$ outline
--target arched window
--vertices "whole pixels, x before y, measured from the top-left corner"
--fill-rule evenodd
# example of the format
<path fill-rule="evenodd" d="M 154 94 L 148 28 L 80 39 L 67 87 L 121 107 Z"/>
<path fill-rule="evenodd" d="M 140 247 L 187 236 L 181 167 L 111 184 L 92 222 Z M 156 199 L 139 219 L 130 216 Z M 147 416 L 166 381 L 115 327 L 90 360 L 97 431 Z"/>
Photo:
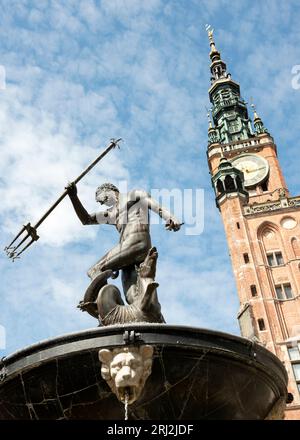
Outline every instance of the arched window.
<path fill-rule="evenodd" d="M 224 191 L 224 187 L 222 182 L 220 178 L 217 182 L 217 189 L 218 193 L 222 193 Z"/>
<path fill-rule="evenodd" d="M 241 179 L 238 175 L 236 178 L 236 183 L 239 190 L 243 190 L 243 187 Z"/>
<path fill-rule="evenodd" d="M 236 189 L 235 183 L 233 178 L 229 175 L 228 174 L 225 178 L 225 189 L 228 191 L 235 191 Z"/>
<path fill-rule="evenodd" d="M 280 234 L 277 227 L 272 224 L 265 224 L 258 232 L 258 237 L 261 242 L 262 246 L 262 250 L 264 254 L 266 261 L 267 266 L 276 266 L 284 264 L 284 257 L 282 253 L 282 243 L 280 238 Z"/>

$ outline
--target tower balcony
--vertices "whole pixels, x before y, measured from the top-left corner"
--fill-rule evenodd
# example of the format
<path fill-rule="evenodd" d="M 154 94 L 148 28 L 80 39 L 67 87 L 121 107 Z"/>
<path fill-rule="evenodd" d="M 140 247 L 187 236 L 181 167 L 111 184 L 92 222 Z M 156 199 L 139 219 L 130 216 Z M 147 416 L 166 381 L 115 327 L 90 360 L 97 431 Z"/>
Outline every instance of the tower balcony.
<path fill-rule="evenodd" d="M 241 107 L 246 110 L 247 110 L 247 107 L 244 101 L 238 98 L 232 98 L 228 99 L 225 99 L 214 105 L 212 112 L 213 117 L 217 117 L 215 116 L 221 111 L 228 107 L 240 106 Z"/>
<path fill-rule="evenodd" d="M 266 133 L 262 136 L 254 136 L 246 140 L 239 140 L 224 144 L 220 143 L 216 143 L 209 145 L 207 153 L 209 159 L 215 156 L 221 156 L 222 154 L 226 157 L 229 157 L 237 152 L 241 152 L 256 151 L 263 146 L 269 145 L 274 147 L 276 152 L 276 146 L 273 139 L 270 135 Z"/>

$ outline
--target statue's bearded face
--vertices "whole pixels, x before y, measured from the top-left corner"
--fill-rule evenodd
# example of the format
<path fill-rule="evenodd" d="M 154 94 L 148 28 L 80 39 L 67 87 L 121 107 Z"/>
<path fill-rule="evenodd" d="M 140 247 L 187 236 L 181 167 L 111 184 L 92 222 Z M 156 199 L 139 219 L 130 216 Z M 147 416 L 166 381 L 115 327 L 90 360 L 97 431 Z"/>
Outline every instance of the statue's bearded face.
<path fill-rule="evenodd" d="M 115 206 L 117 202 L 118 196 L 116 192 L 112 190 L 106 189 L 97 193 L 96 199 L 101 205 L 103 204 L 109 207 Z"/>

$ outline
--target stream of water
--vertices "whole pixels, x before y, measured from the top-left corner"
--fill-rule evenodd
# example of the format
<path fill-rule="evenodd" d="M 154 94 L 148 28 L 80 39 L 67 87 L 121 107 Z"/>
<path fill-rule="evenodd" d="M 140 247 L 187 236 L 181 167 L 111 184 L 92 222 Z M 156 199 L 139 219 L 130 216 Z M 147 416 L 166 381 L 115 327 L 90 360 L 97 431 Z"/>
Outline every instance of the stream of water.
<path fill-rule="evenodd" d="M 125 420 L 128 420 L 128 408 L 129 394 L 128 390 L 125 390 L 125 400 L 124 404 L 125 410 Z"/>

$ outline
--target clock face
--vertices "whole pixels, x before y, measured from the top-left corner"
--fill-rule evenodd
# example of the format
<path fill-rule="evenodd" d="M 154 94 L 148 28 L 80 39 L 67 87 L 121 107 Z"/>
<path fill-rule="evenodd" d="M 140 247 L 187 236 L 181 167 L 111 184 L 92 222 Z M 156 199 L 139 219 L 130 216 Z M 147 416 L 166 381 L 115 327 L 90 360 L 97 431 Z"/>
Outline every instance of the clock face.
<path fill-rule="evenodd" d="M 244 173 L 244 184 L 246 188 L 255 186 L 264 180 L 267 176 L 269 172 L 269 165 L 266 159 L 256 155 L 249 154 L 245 154 L 235 158 L 231 161 L 232 165 Z"/>

